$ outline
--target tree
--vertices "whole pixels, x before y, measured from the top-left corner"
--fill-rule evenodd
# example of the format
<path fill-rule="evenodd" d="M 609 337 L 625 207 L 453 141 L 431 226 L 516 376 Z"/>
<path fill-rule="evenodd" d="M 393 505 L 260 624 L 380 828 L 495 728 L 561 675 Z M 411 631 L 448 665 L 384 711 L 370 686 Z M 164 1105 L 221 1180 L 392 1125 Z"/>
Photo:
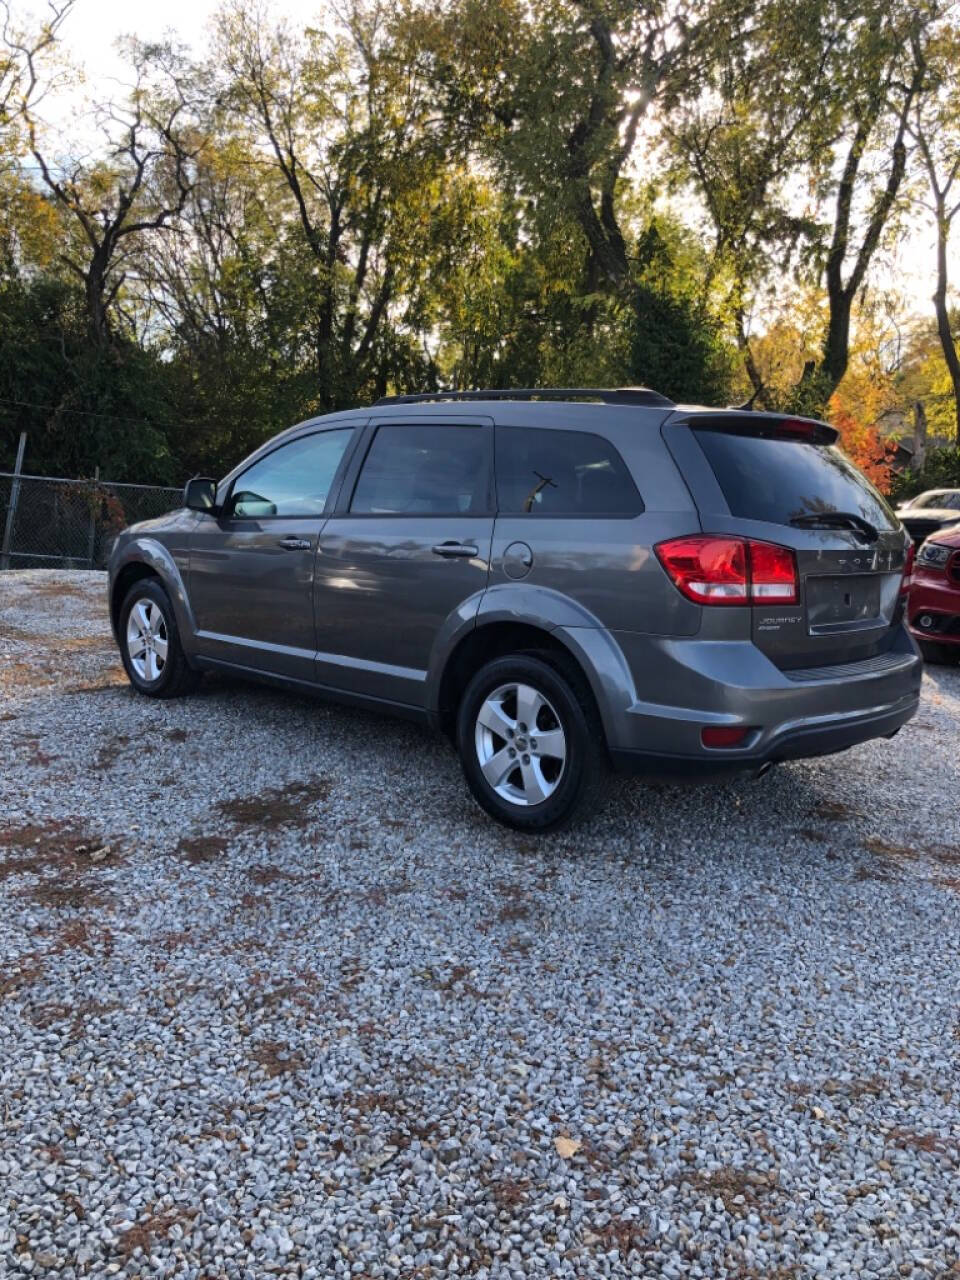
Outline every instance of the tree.
<path fill-rule="evenodd" d="M 104 350 L 112 341 L 111 310 L 126 280 L 124 266 L 138 238 L 147 233 L 169 231 L 184 208 L 192 185 L 192 164 L 202 143 L 191 118 L 188 77 L 184 65 L 169 46 L 145 46 L 134 43 L 130 47 L 136 81 L 124 104 L 105 103 L 98 112 L 106 153 L 103 160 L 88 165 L 78 158 L 61 166 L 53 159 L 36 109 L 42 86 L 39 56 L 45 46 L 23 49 L 24 65 L 21 113 L 27 131 L 28 145 L 51 201 L 75 230 L 61 256 L 62 263 L 82 283 L 93 344 Z"/>
<path fill-rule="evenodd" d="M 954 402 L 954 429 L 957 444 L 960 448 L 960 362 L 948 307 L 948 247 L 953 221 L 960 210 L 960 79 L 960 30 L 945 20 L 939 26 L 926 46 L 915 32 L 911 38 L 911 47 L 916 73 L 922 76 L 928 92 L 915 98 L 908 128 L 917 145 L 921 166 L 929 188 L 929 206 L 936 232 L 936 286 L 933 298 L 938 336 L 951 383 Z"/>
<path fill-rule="evenodd" d="M 271 27 L 260 10 L 240 2 L 221 15 L 217 58 L 225 73 L 220 97 L 231 118 L 245 129 L 254 163 L 285 190 L 309 263 L 313 300 L 313 348 L 321 407 L 354 404 L 363 387 L 381 391 L 388 375 L 381 360 L 392 313 L 400 303 L 410 305 L 448 246 L 438 241 L 436 231 L 448 225 L 444 210 L 457 199 L 458 167 L 450 164 L 431 121 L 425 86 L 403 48 L 397 46 L 383 10 L 357 1 L 339 25 L 329 31 L 308 30 L 301 40 L 284 24 Z"/>

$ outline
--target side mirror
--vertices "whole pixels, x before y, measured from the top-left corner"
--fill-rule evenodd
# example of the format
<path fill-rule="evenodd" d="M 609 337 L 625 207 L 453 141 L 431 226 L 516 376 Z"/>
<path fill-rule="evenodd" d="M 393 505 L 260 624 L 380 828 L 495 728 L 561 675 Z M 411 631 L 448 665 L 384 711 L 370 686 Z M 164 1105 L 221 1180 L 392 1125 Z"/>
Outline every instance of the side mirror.
<path fill-rule="evenodd" d="M 184 489 L 183 504 L 187 509 L 205 512 L 214 512 L 216 505 L 217 482 L 213 479 L 204 477 L 194 477 L 188 481 Z"/>

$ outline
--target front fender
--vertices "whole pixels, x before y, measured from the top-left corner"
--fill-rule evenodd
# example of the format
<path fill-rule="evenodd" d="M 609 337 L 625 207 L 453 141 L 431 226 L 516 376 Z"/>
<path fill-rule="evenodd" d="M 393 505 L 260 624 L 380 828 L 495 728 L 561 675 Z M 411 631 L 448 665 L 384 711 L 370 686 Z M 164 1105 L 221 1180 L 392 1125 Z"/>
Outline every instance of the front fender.
<path fill-rule="evenodd" d="M 159 577 L 171 599 L 182 644 L 188 653 L 193 649 L 196 626 L 180 568 L 170 550 L 155 538 L 143 535 L 134 535 L 117 543 L 112 554 L 109 567 L 110 596 L 112 601 L 114 586 L 124 568 L 134 563 L 146 565 Z M 116 619 L 111 606 L 111 621 L 115 628 Z"/>

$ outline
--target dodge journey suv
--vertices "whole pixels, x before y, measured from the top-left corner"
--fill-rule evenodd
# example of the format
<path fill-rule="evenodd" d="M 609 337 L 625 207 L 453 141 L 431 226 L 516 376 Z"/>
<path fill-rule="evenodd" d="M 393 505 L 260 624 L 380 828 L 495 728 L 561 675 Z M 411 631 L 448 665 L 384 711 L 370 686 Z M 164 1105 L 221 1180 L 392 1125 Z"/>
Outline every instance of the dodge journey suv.
<path fill-rule="evenodd" d="M 867 739 L 893 736 L 917 708 L 922 664 L 903 619 L 911 542 L 886 503 L 836 446 L 836 432 L 824 423 L 761 412 L 679 407 L 655 392 L 641 388 L 490 391 L 401 396 L 305 422 L 270 440 L 219 481 L 197 477 L 186 485 L 183 509 L 127 529 L 117 540 L 110 562 L 109 595 L 113 627 L 130 681 L 139 692 L 161 699 L 188 692 L 207 669 L 239 673 L 424 720 L 453 739 L 472 793 L 489 814 L 518 828 L 545 832 L 588 810 L 609 770 L 678 775 L 760 774 L 774 762 L 840 751 Z"/>

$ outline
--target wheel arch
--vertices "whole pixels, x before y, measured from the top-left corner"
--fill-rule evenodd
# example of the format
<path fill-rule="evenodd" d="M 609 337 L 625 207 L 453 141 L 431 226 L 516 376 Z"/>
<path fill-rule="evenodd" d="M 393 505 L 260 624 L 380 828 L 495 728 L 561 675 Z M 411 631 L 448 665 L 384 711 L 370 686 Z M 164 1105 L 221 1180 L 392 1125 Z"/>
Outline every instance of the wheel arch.
<path fill-rule="evenodd" d="M 123 548 L 119 562 L 111 567 L 109 604 L 111 623 L 115 637 L 119 642 L 118 630 L 120 610 L 127 593 L 135 583 L 146 578 L 158 579 L 170 597 L 182 643 L 188 648 L 195 633 L 195 625 L 181 574 L 173 557 L 168 549 L 154 539 L 137 539 L 126 544 Z"/>
<path fill-rule="evenodd" d="M 487 592 L 472 626 L 461 629 L 446 648 L 442 661 L 433 663 L 428 686 L 428 708 L 431 718 L 445 735 L 452 737 L 459 699 L 473 675 L 484 663 L 514 652 L 534 652 L 545 655 L 561 670 L 583 682 L 591 695 L 599 715 L 608 746 L 617 744 L 617 718 L 636 701 L 636 690 L 627 662 L 613 635 L 572 602 L 570 610 L 561 596 L 559 605 L 554 593 L 535 593 L 549 598 L 539 600 L 540 608 L 522 612 L 489 607 L 492 592 Z"/>

